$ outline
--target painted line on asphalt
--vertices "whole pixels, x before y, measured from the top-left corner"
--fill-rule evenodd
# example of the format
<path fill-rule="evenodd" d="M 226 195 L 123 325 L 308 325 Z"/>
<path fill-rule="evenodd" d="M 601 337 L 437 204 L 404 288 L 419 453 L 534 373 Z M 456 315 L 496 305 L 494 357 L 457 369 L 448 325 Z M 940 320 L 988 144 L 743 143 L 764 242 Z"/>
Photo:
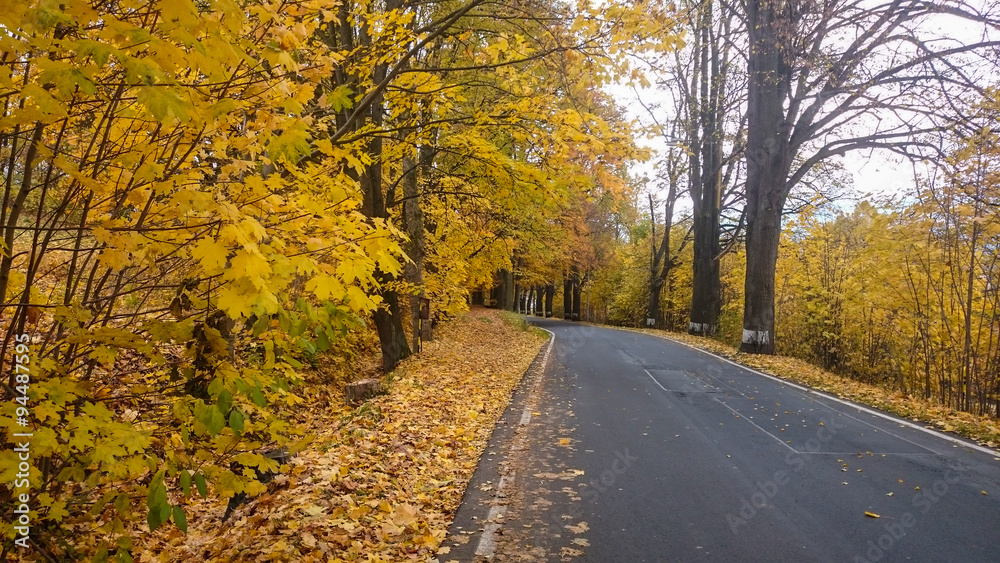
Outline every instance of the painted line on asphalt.
<path fill-rule="evenodd" d="M 783 446 L 795 453 L 799 453 L 787 443 L 783 441 L 754 422 L 753 420 L 734 409 L 724 402 L 715 397 L 714 400 L 728 409 L 739 417 L 745 420 L 755 427 L 769 436 Z"/>
<path fill-rule="evenodd" d="M 701 349 L 680 341 L 646 333 L 640 333 L 664 339 L 717 359 L 741 369 L 764 377 L 785 385 L 841 404 L 848 407 L 853 408 L 884 420 L 914 429 L 964 447 L 970 448 L 995 457 L 1000 455 L 1000 450 L 992 449 L 927 428 L 905 419 L 883 413 L 875 410 L 808 387 L 793 383 L 772 375 L 767 374 L 747 366 L 743 365 L 711 352 Z"/>
<path fill-rule="evenodd" d="M 668 391 L 662 384 L 661 385 L 657 379 L 647 370 L 643 368 L 643 370 L 654 382 L 658 386 L 664 391 Z"/>
<path fill-rule="evenodd" d="M 540 327 L 536 327 L 550 334 L 550 339 L 548 345 L 538 369 L 538 374 L 533 385 L 533 392 L 537 387 L 539 382 L 547 367 L 547 365 L 552 348 L 556 338 L 555 334 L 551 331 Z M 531 404 L 525 406 L 519 424 L 523 426 L 530 423 L 531 416 Z"/>
<path fill-rule="evenodd" d="M 494 556 L 496 548 L 496 533 L 500 529 L 502 524 L 499 520 L 505 513 L 507 509 L 507 505 L 496 505 L 490 508 L 487 518 L 487 523 L 476 549 L 475 554 L 482 557 L 491 558 Z M 505 477 L 500 479 L 502 486 Z M 501 486 L 498 485 L 498 493 Z"/>
<path fill-rule="evenodd" d="M 491 507 L 488 513 L 484 529 L 476 548 L 475 555 L 491 559 L 495 555 L 496 547 L 496 536 L 503 523 L 496 521 L 503 516 L 507 509 L 507 504 L 499 504 Z M 524 426 L 530 423 L 532 410 L 531 397 L 535 395 L 539 387 L 545 373 L 552 348 L 556 338 L 554 333 L 546 329 L 541 328 L 550 334 L 550 339 L 541 361 L 534 375 L 535 379 L 532 383 L 531 391 L 525 401 L 526 405 L 522 413 L 519 425 Z M 508 482 L 514 479 L 515 474 L 502 475 L 498 483 L 495 497 L 499 498 L 503 494 Z M 512 442 L 508 457 L 512 457 L 519 444 L 515 438 Z"/>

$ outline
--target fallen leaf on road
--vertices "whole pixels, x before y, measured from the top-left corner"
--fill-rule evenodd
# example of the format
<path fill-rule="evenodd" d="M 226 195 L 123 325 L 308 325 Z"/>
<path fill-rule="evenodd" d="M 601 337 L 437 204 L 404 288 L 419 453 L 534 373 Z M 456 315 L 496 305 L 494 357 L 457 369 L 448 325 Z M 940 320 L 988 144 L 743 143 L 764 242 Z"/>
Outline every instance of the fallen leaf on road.
<path fill-rule="evenodd" d="M 872 518 L 880 518 L 880 515 L 870 512 L 867 511 L 863 514 L 865 514 L 865 516 Z"/>
<path fill-rule="evenodd" d="M 575 534 L 583 534 L 589 530 L 589 525 L 585 522 L 581 522 L 577 525 L 565 525 L 564 527 L 568 529 Z"/>
<path fill-rule="evenodd" d="M 584 555 L 584 552 L 580 550 L 566 547 L 563 547 L 560 552 L 560 556 L 565 557 L 576 557 Z"/>
<path fill-rule="evenodd" d="M 571 543 L 584 547 L 589 547 L 590 545 L 589 541 L 583 538 L 574 538 Z"/>

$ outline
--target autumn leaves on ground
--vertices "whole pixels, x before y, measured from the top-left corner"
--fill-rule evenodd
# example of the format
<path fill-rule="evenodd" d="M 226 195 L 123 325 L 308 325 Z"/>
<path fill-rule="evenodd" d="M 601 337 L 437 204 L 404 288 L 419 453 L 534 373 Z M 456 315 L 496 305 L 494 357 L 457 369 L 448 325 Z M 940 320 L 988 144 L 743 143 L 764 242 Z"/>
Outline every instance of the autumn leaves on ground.
<path fill-rule="evenodd" d="M 187 535 L 170 526 L 144 538 L 137 547 L 138 561 L 375 561 L 428 560 L 434 557 L 498 417 L 547 336 L 510 315 L 487 309 L 474 309 L 460 319 L 444 325 L 435 340 L 424 344 L 423 353 L 403 362 L 391 376 L 388 393 L 356 407 L 345 406 L 343 395 L 330 383 L 351 377 L 351 366 L 320 368 L 306 376 L 300 423 L 314 435 L 307 446 L 292 458 L 285 471 L 271 482 L 268 491 L 239 507 L 226 522 L 220 522 L 227 506 L 224 498 L 190 504 Z"/>

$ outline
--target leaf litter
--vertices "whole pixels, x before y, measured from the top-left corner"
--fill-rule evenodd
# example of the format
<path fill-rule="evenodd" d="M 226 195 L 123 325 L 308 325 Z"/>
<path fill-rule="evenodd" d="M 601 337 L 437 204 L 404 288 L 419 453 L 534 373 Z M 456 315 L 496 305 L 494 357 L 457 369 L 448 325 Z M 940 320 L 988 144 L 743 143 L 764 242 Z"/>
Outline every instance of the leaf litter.
<path fill-rule="evenodd" d="M 138 549 L 140 561 L 347 561 L 433 561 L 493 429 L 523 375 L 545 341 L 543 333 L 504 321 L 508 316 L 496 310 L 476 309 L 440 327 L 434 341 L 424 343 L 424 351 L 405 360 L 390 376 L 389 392 L 356 408 L 345 406 L 341 389 L 317 388 L 313 403 L 303 409 L 303 423 L 313 431 L 313 442 L 289 462 L 289 472 L 274 481 L 278 486 L 242 505 L 228 522 L 220 523 L 226 500 L 192 502 L 186 509 L 190 515 L 187 536 L 178 531 L 151 534 Z"/>

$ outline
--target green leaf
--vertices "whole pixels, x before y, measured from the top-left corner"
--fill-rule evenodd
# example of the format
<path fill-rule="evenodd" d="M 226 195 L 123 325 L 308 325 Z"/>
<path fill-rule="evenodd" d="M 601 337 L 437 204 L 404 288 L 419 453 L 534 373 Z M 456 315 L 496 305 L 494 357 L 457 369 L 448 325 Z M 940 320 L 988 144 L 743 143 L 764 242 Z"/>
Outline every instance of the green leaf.
<path fill-rule="evenodd" d="M 206 427 L 212 435 L 217 435 L 225 426 L 226 421 L 224 416 L 218 409 L 207 409 L 208 416 L 203 421 Z"/>
<path fill-rule="evenodd" d="M 226 421 L 225 417 L 217 407 L 200 404 L 195 404 L 195 417 L 208 431 L 212 436 L 216 435 L 225 427 Z"/>
<path fill-rule="evenodd" d="M 104 494 L 99 501 L 94 504 L 89 511 L 91 515 L 97 515 L 101 513 L 105 507 L 117 493 L 117 491 L 113 490 Z"/>
<path fill-rule="evenodd" d="M 291 163 L 297 162 L 301 156 L 308 154 L 311 150 L 311 146 L 309 142 L 310 135 L 307 127 L 301 122 L 297 122 L 283 131 L 280 135 L 272 140 L 268 146 L 268 153 L 270 158 L 276 162 L 287 161 Z"/>
<path fill-rule="evenodd" d="M 171 87 L 160 85 L 139 86 L 137 99 L 141 104 L 145 105 L 155 120 L 161 122 L 167 122 L 175 119 L 183 124 L 190 120 L 190 114 L 191 104 L 185 100 Z"/>
<path fill-rule="evenodd" d="M 228 414 L 232 407 L 233 398 L 231 393 L 227 390 L 223 389 L 219 394 L 216 406 L 223 415 Z"/>
<path fill-rule="evenodd" d="M 242 432 L 244 428 L 244 417 L 242 413 L 238 410 L 234 409 L 230 414 L 229 419 L 229 425 L 234 431 L 238 432 Z"/>
<path fill-rule="evenodd" d="M 115 500 L 115 507 L 117 511 L 121 514 L 128 514 L 130 510 L 131 504 L 129 496 L 125 493 L 120 493 Z"/>
<path fill-rule="evenodd" d="M 77 60 L 82 60 L 88 56 L 92 57 L 98 68 L 102 68 L 107 62 L 110 56 L 113 52 L 117 53 L 117 50 L 104 43 L 91 40 L 81 39 L 67 44 L 67 47 L 75 51 Z"/>
<path fill-rule="evenodd" d="M 180 476 L 180 485 L 183 493 L 185 497 L 189 497 L 191 492 L 191 488 L 192 480 L 191 474 L 186 470 L 182 470 Z"/>
<path fill-rule="evenodd" d="M 162 523 L 162 520 L 160 519 L 159 510 L 150 509 L 147 515 L 147 523 L 151 532 L 156 530 Z"/>
<path fill-rule="evenodd" d="M 182 532 L 187 533 L 187 524 L 186 517 L 183 510 L 181 506 L 173 506 L 173 520 L 175 524 Z"/>
<path fill-rule="evenodd" d="M 311 341 L 304 338 L 298 338 L 297 342 L 301 350 L 307 354 L 315 354 L 317 349 L 316 345 L 311 342 Z"/>
<path fill-rule="evenodd" d="M 258 318 L 253 327 L 253 336 L 257 337 L 264 333 L 269 327 L 271 319 L 265 316 L 264 317 Z"/>
<path fill-rule="evenodd" d="M 250 396 L 251 400 L 257 405 L 262 407 L 266 405 L 266 398 L 263 393 L 259 387 L 252 390 Z"/>
<path fill-rule="evenodd" d="M 166 502 L 166 489 L 163 481 L 165 470 L 161 468 L 153 477 L 150 483 L 148 491 L 147 503 L 149 507 L 153 507 L 159 502 Z"/>
<path fill-rule="evenodd" d="M 326 101 L 335 112 L 339 112 L 352 106 L 353 102 L 352 98 L 353 92 L 348 86 L 342 85 L 333 90 L 333 91 L 326 94 Z"/>
<path fill-rule="evenodd" d="M 153 531 L 162 524 L 165 519 L 169 517 L 169 505 L 167 501 L 166 488 L 163 479 L 166 470 L 160 469 L 154 476 L 149 487 L 147 499 L 147 505 L 149 510 L 147 516 L 147 522 L 151 531 Z M 164 506 L 167 510 L 164 515 Z"/>
<path fill-rule="evenodd" d="M 316 347 L 320 352 L 324 352 L 328 350 L 331 344 L 329 336 L 327 334 L 326 330 L 318 330 L 317 333 Z"/>
<path fill-rule="evenodd" d="M 202 498 L 207 498 L 207 485 L 206 481 L 204 477 L 201 473 L 194 474 L 194 482 L 197 489 L 199 493 Z"/>

